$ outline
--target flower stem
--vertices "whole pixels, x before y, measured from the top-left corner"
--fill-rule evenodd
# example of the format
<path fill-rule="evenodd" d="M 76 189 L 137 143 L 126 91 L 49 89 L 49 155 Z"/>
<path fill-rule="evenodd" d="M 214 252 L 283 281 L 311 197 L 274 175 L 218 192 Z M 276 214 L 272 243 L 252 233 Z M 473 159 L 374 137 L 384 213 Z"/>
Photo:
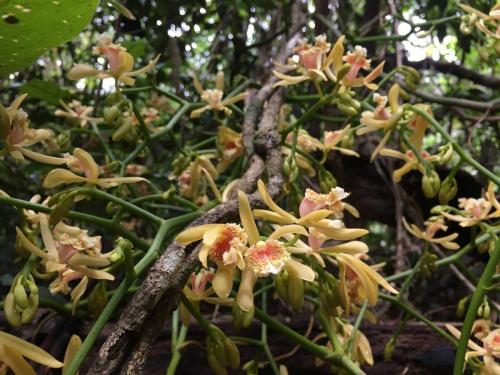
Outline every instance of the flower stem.
<path fill-rule="evenodd" d="M 500 263 L 500 241 L 497 240 L 494 249 L 477 285 L 472 297 L 466 314 L 459 341 L 455 358 L 454 369 L 453 375 L 459 375 L 463 374 L 466 350 L 468 346 L 468 341 L 470 337 L 472 327 L 477 314 L 477 311 L 482 302 L 485 295 L 492 282 L 492 278 L 495 273 L 497 265 Z"/>

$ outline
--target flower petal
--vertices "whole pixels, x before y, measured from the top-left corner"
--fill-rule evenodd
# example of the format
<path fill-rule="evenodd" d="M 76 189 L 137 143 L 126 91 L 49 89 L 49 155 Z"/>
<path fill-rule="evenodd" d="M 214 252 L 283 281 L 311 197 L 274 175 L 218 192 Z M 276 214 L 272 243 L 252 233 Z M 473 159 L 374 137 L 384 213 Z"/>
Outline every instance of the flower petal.
<path fill-rule="evenodd" d="M 219 229 L 223 228 L 224 224 L 203 224 L 205 225 L 200 225 L 188 228 L 177 235 L 175 240 L 182 245 L 187 245 L 193 242 L 198 241 L 202 239 L 206 231 L 216 228 Z"/>
<path fill-rule="evenodd" d="M 240 220 L 248 236 L 249 242 L 251 245 L 255 245 L 259 241 L 260 237 L 255 221 L 253 217 L 251 208 L 247 196 L 243 191 L 239 190 L 238 192 Z"/>

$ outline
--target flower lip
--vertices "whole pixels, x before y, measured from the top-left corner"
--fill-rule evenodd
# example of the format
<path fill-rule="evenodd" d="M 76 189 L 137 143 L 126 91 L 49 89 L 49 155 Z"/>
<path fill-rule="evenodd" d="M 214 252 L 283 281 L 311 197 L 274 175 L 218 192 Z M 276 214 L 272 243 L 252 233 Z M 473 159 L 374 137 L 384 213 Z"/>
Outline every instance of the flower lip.
<path fill-rule="evenodd" d="M 210 244 L 209 250 L 209 254 L 212 260 L 219 265 L 224 265 L 232 264 L 233 259 L 235 264 L 238 260 L 237 253 L 242 251 L 247 242 L 247 235 L 239 225 L 235 224 L 225 224 L 223 228 L 219 233 L 212 244 Z"/>
<path fill-rule="evenodd" d="M 268 240 L 264 241 L 260 241 L 248 249 L 245 255 L 246 267 L 257 275 L 260 276 L 266 276 L 271 273 L 276 274 L 281 271 L 285 264 L 290 259 L 290 255 L 281 242 L 276 240 Z"/>

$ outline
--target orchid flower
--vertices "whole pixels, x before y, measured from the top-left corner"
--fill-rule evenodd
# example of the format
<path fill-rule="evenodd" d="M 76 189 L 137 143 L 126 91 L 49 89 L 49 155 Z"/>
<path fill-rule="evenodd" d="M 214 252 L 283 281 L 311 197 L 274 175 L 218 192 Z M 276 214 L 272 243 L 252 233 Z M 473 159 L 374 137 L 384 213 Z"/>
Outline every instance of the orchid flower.
<path fill-rule="evenodd" d="M 321 147 L 325 153 L 335 150 L 345 155 L 359 157 L 358 153 L 352 150 L 342 147 L 336 146 L 341 142 L 348 137 L 351 129 L 351 125 L 348 125 L 342 129 L 333 131 L 328 131 L 324 132 L 322 147 Z"/>
<path fill-rule="evenodd" d="M 22 160 L 26 157 L 42 163 L 57 165 L 66 163 L 66 159 L 42 154 L 29 150 L 28 147 L 47 139 L 53 137 L 53 131 L 46 129 L 30 129 L 29 124 L 28 115 L 19 107 L 28 94 L 24 94 L 16 98 L 9 107 L 5 108 L 0 105 L 0 139 L 5 142 L 5 148 L 0 151 L 0 156 L 8 154 L 13 158 L 18 160 Z"/>
<path fill-rule="evenodd" d="M 404 175 L 408 173 L 412 170 L 419 170 L 423 175 L 425 172 L 425 168 L 419 161 L 415 156 L 412 150 L 409 150 L 404 153 L 400 152 L 401 151 L 385 148 L 379 149 L 379 154 L 383 156 L 391 157 L 405 161 L 403 165 L 397 169 L 393 171 L 392 177 L 394 182 L 399 183 Z M 436 155 L 431 155 L 425 151 L 420 151 L 420 154 L 423 159 L 430 162 L 438 161 L 440 156 Z"/>
<path fill-rule="evenodd" d="M 246 266 L 242 255 L 246 249 L 247 241 L 247 235 L 243 229 L 238 224 L 207 224 L 186 229 L 176 237 L 176 241 L 183 245 L 202 240 L 202 246 L 199 254 L 199 258 L 204 268 L 208 268 L 207 260 L 209 259 L 217 265 L 217 270 L 214 276 L 212 283 L 214 290 L 218 296 L 224 298 L 228 297 L 232 289 L 236 268 L 243 270 Z"/>
<path fill-rule="evenodd" d="M 0 330 L 0 373 L 5 374 L 9 367 L 15 375 L 36 375 L 36 372 L 24 357 L 25 357 L 35 362 L 51 368 L 59 368 L 63 367 L 63 363 L 57 360 L 44 350 L 33 344 Z"/>
<path fill-rule="evenodd" d="M 444 224 L 444 219 L 439 219 L 432 221 L 429 220 L 424 223 L 426 225 L 426 229 L 422 230 L 414 224 L 409 224 L 403 216 L 402 221 L 404 226 L 408 232 L 414 236 L 423 240 L 427 242 L 434 243 L 442 246 L 447 249 L 454 250 L 458 249 L 461 247 L 456 243 L 452 241 L 458 237 L 458 233 L 453 233 L 449 235 L 443 237 L 437 238 L 435 236 L 438 230 L 445 231 L 449 228 Z"/>
<path fill-rule="evenodd" d="M 219 201 L 223 201 L 221 195 L 216 185 L 214 180 L 218 175 L 217 169 L 210 160 L 210 155 L 199 155 L 189 165 L 178 177 L 178 181 L 180 193 L 183 197 L 189 198 L 194 202 L 198 204 L 204 204 L 207 199 L 208 199 L 204 193 L 205 186 L 203 181 L 206 181 L 214 194 Z"/>
<path fill-rule="evenodd" d="M 480 370 L 480 375 L 496 375 L 500 373 L 500 364 L 496 363 L 496 359 L 500 359 L 500 329 L 495 329 L 481 340 L 483 345 L 482 347 L 472 340 L 468 340 L 468 346 L 471 350 L 466 352 L 465 358 L 466 362 L 472 358 L 483 357 L 484 364 Z M 448 330 L 455 338 L 460 339 L 461 333 L 459 330 L 450 324 L 444 324 Z"/>
<path fill-rule="evenodd" d="M 57 272 L 57 276 L 49 286 L 49 290 L 53 295 L 59 292 L 66 294 L 70 292 L 69 281 L 80 280 L 79 284 L 71 291 L 71 296 L 74 306 L 85 292 L 89 279 L 106 280 L 114 281 L 114 276 L 109 273 L 98 269 L 110 266 L 109 254 L 104 255 L 100 253 L 101 249 L 101 237 L 89 237 L 86 231 L 77 227 L 69 226 L 61 222 L 57 224 L 53 231 L 50 229 L 48 215 L 39 213 L 38 220 L 45 250 L 40 248 L 27 238 L 21 229 L 16 228 L 18 239 L 25 249 L 41 259 L 47 273 Z"/>
<path fill-rule="evenodd" d="M 474 21 L 474 25 L 486 35 L 493 38 L 497 40 L 500 39 L 500 3 L 493 6 L 488 15 L 468 5 L 464 4 L 458 4 L 461 8 L 472 16 Z"/>
<path fill-rule="evenodd" d="M 231 164 L 243 154 L 244 148 L 241 134 L 236 132 L 228 127 L 224 126 L 220 126 L 218 129 L 217 143 L 220 155 L 220 161 L 217 167 L 217 171 L 222 174 Z"/>
<path fill-rule="evenodd" d="M 378 65 L 365 77 L 359 77 L 359 72 L 361 69 L 366 70 L 370 69 L 371 60 L 366 58 L 367 53 L 366 49 L 360 46 L 355 46 L 354 51 L 348 53 L 343 58 L 344 62 L 350 64 L 351 68 L 344 78 L 342 82 L 344 86 L 353 87 L 357 87 L 366 86 L 369 90 L 374 90 L 378 88 L 378 86 L 372 82 L 382 73 L 385 62 L 382 62 Z"/>
<path fill-rule="evenodd" d="M 191 118 L 197 118 L 201 116 L 201 114 L 209 110 L 222 111 L 229 116 L 232 112 L 228 106 L 237 102 L 246 99 L 247 93 L 242 93 L 229 98 L 223 99 L 224 93 L 224 73 L 219 71 L 216 77 L 215 88 L 213 89 L 204 89 L 195 74 L 193 77 L 193 83 L 196 90 L 200 96 L 203 102 L 208 104 L 192 111 L 190 115 Z"/>
<path fill-rule="evenodd" d="M 97 69 L 87 64 L 76 64 L 68 73 L 68 78 L 72 80 L 76 80 L 89 77 L 96 77 L 101 79 L 106 78 L 114 78 L 117 83 L 121 82 L 127 85 L 135 85 L 135 79 L 133 77 L 141 75 L 153 70 L 161 55 L 158 55 L 145 66 L 137 70 L 133 70 L 134 64 L 134 58 L 125 48 L 118 44 L 113 44 L 110 36 L 104 35 L 100 39 L 97 46 L 95 46 L 92 53 L 105 56 L 109 64 L 109 70 L 103 71 Z"/>
<path fill-rule="evenodd" d="M 362 112 L 360 122 L 364 126 L 356 131 L 356 135 L 362 135 L 379 130 L 383 130 L 385 134 L 377 147 L 376 147 L 371 156 L 371 161 L 373 161 L 375 157 L 388 141 L 391 135 L 393 130 L 397 124 L 403 113 L 402 109 L 398 101 L 400 90 L 399 84 L 394 84 L 390 89 L 387 97 L 375 93 L 373 97 L 376 107 L 373 111 L 366 111 Z M 387 103 L 389 103 L 389 108 L 387 107 Z"/>
<path fill-rule="evenodd" d="M 252 212 L 247 195 L 240 190 L 238 194 L 239 206 L 239 210 L 241 222 L 247 234 L 250 247 L 245 251 L 244 255 L 245 267 L 242 272 L 240 286 L 237 295 L 237 302 L 241 309 L 248 312 L 252 307 L 254 303 L 253 289 L 258 277 L 265 277 L 271 274 L 276 274 L 285 269 L 290 272 L 302 280 L 312 282 L 315 278 L 315 273 L 310 267 L 294 259 L 284 244 L 279 238 L 291 233 L 296 234 L 307 235 L 307 231 L 299 225 L 288 225 L 281 227 L 276 230 L 265 240 L 261 240 Z"/>
<path fill-rule="evenodd" d="M 120 184 L 134 183 L 147 180 L 141 177 L 124 177 L 102 178 L 99 177 L 100 173 L 99 168 L 92 156 L 86 151 L 80 148 L 75 148 L 72 156 L 68 155 L 65 159 L 67 164 L 72 171 L 60 168 L 56 168 L 48 173 L 43 182 L 43 186 L 48 189 L 56 187 L 62 184 L 83 183 L 91 185 L 95 185 L 105 189 L 117 186 Z M 76 175 L 73 171 L 84 174 L 84 176 Z"/>
<path fill-rule="evenodd" d="M 82 105 L 82 103 L 76 100 L 72 101 L 68 104 L 61 100 L 60 99 L 60 103 L 64 110 L 57 109 L 54 114 L 59 117 L 67 118 L 71 123 L 75 123 L 84 128 L 90 123 L 97 123 L 102 122 L 102 118 L 97 118 L 89 116 L 94 111 L 94 107 Z"/>
<path fill-rule="evenodd" d="M 500 216 L 500 202 L 496 199 L 494 189 L 494 184 L 490 182 L 484 198 L 459 198 L 459 208 L 462 209 L 461 214 L 454 215 L 447 212 L 440 213 L 448 219 L 459 223 L 460 226 L 465 227 L 469 227 L 483 221 L 499 218 Z"/>
<path fill-rule="evenodd" d="M 233 299 L 225 297 L 224 298 L 212 296 L 214 292 L 213 283 L 215 275 L 211 269 L 203 269 L 196 273 L 192 273 L 189 280 L 190 286 L 186 285 L 183 289 L 183 292 L 190 301 L 195 307 L 199 307 L 199 302 L 203 301 L 212 304 L 230 306 L 232 303 Z M 182 321 L 185 326 L 189 326 L 190 316 L 191 316 L 188 309 L 182 304 L 180 304 L 179 310 Z M 212 287 L 207 287 L 209 282 L 212 282 Z"/>
<path fill-rule="evenodd" d="M 280 70 L 273 70 L 273 74 L 280 80 L 273 86 L 286 86 L 295 84 L 310 80 L 316 81 L 317 80 L 327 81 L 329 79 L 336 83 L 337 79 L 336 76 L 342 65 L 342 58 L 344 51 L 343 42 L 345 36 L 341 36 L 336 42 L 332 49 L 331 44 L 326 42 L 326 35 L 323 34 L 316 37 L 314 46 L 304 42 L 295 49 L 298 55 L 298 63 L 293 62 L 287 65 L 283 65 L 275 62 L 275 66 Z M 301 75 L 293 76 L 285 74 L 280 71 L 288 71 L 295 70 Z"/>

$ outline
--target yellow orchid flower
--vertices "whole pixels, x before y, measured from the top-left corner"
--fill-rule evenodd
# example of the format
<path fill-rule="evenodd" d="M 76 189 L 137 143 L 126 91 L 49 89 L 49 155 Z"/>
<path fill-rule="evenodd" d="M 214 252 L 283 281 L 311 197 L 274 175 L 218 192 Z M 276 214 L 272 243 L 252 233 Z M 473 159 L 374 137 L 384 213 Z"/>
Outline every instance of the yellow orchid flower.
<path fill-rule="evenodd" d="M 218 296 L 223 298 L 228 297 L 232 289 L 236 268 L 243 270 L 246 266 L 242 255 L 246 249 L 247 239 L 247 235 L 243 229 L 238 224 L 207 224 L 186 229 L 176 237 L 176 241 L 183 245 L 186 245 L 203 239 L 202 246 L 199 254 L 199 258 L 204 268 L 208 268 L 207 261 L 209 257 L 217 266 L 217 270 L 212 283 L 214 290 Z"/>
<path fill-rule="evenodd" d="M 72 156 L 67 156 L 65 160 L 70 169 L 79 173 L 83 173 L 85 177 L 76 174 L 69 170 L 57 168 L 48 173 L 43 182 L 43 186 L 48 189 L 56 187 L 62 184 L 83 183 L 91 185 L 96 185 L 105 189 L 114 187 L 120 184 L 134 183 L 147 180 L 141 177 L 125 177 L 103 178 L 99 177 L 100 172 L 97 164 L 90 154 L 86 151 L 80 148 L 75 148 Z"/>
<path fill-rule="evenodd" d="M 494 189 L 494 184 L 490 182 L 484 198 L 459 198 L 459 208 L 462 209 L 461 214 L 451 214 L 444 211 L 440 213 L 448 219 L 459 223 L 460 226 L 465 227 L 469 227 L 483 221 L 499 218 L 500 216 L 500 202 L 496 199 Z"/>
<path fill-rule="evenodd" d="M 397 124 L 403 113 L 402 108 L 399 104 L 398 100 L 400 92 L 400 88 L 398 84 L 394 84 L 390 89 L 387 98 L 386 96 L 382 96 L 377 93 L 374 94 L 373 99 L 376 105 L 375 111 L 366 111 L 362 112 L 360 122 L 363 126 L 356 131 L 357 136 L 380 130 L 384 130 L 384 135 L 378 146 L 376 147 L 371 156 L 371 161 L 373 161 L 376 156 L 385 145 L 391 136 L 393 130 Z M 389 107 L 386 107 L 387 103 L 389 103 Z"/>
<path fill-rule="evenodd" d="M 286 86 L 295 84 L 310 80 L 316 81 L 319 80 L 326 81 L 329 79 L 336 83 L 337 79 L 337 74 L 342 66 L 342 58 L 344 51 L 343 42 L 345 36 L 341 36 L 330 51 L 331 44 L 326 42 L 326 35 L 323 34 L 316 37 L 314 46 L 304 42 L 297 47 L 296 46 L 295 51 L 298 55 L 298 63 L 292 62 L 287 65 L 280 64 L 275 62 L 275 66 L 280 70 L 273 70 L 273 74 L 280 80 L 273 87 Z M 295 70 L 300 74 L 295 76 L 288 75 L 283 73 L 291 70 Z"/>
<path fill-rule="evenodd" d="M 207 182 L 215 196 L 219 201 L 223 201 L 222 197 L 216 185 L 214 180 L 218 175 L 217 169 L 210 160 L 211 155 L 198 155 L 178 177 L 178 181 L 180 193 L 183 197 L 189 198 L 194 202 L 198 204 L 204 204 L 208 198 L 205 196 L 205 186 L 204 182 Z"/>
<path fill-rule="evenodd" d="M 242 224 L 248 236 L 250 247 L 244 252 L 245 267 L 242 273 L 240 285 L 237 295 L 237 302 L 241 309 L 248 312 L 253 306 L 253 288 L 257 278 L 279 273 L 283 269 L 293 273 L 300 279 L 307 281 L 313 281 L 315 278 L 315 272 L 309 267 L 294 259 L 287 250 L 283 242 L 279 241 L 279 238 L 291 233 L 296 234 L 308 235 L 304 228 L 298 225 L 288 225 L 277 229 L 264 241 L 260 240 L 260 235 L 253 217 L 251 208 L 246 194 L 239 190 L 238 194 L 240 218 Z"/>
<path fill-rule="evenodd" d="M 108 61 L 109 65 L 109 70 L 103 71 L 97 69 L 87 64 L 78 64 L 71 68 L 67 75 L 69 79 L 74 80 L 90 77 L 96 77 L 101 79 L 106 78 L 114 78 L 117 83 L 121 82 L 127 85 L 135 85 L 135 79 L 133 77 L 141 75 L 153 70 L 160 57 L 159 54 L 145 66 L 137 70 L 132 70 L 134 65 L 134 58 L 130 53 L 126 52 L 126 48 L 122 47 L 121 45 L 112 43 L 112 38 L 104 34 L 100 39 L 97 46 L 93 50 L 94 54 L 104 55 Z"/>
<path fill-rule="evenodd" d="M 9 107 L 5 108 L 0 104 L 0 139 L 5 142 L 5 148 L 0 151 L 0 156 L 8 154 L 13 158 L 18 160 L 22 160 L 26 157 L 39 162 L 47 164 L 59 165 L 65 163 L 66 159 L 42 154 L 29 150 L 28 147 L 47 139 L 53 137 L 53 131 L 46 129 L 30 129 L 29 124 L 28 115 L 20 107 L 27 95 L 27 93 L 16 98 Z"/>
<path fill-rule="evenodd" d="M 216 77 L 215 88 L 213 89 L 204 89 L 195 74 L 193 77 L 193 83 L 196 90 L 200 96 L 203 102 L 207 103 L 207 105 L 192 111 L 190 115 L 191 118 L 197 118 L 201 116 L 201 114 L 209 110 L 222 111 L 229 116 L 232 112 L 228 106 L 237 102 L 246 99 L 247 93 L 242 93 L 226 99 L 223 99 L 224 93 L 224 72 L 218 72 Z"/>
<path fill-rule="evenodd" d="M 96 118 L 90 116 L 94 109 L 93 107 L 84 105 L 80 102 L 76 100 L 72 101 L 68 104 L 61 100 L 60 99 L 60 103 L 63 109 L 58 109 L 53 113 L 59 117 L 66 118 L 70 123 L 79 125 L 80 127 L 84 128 L 90 123 L 97 123 L 102 122 L 103 118 Z"/>
<path fill-rule="evenodd" d="M 458 233 L 453 233 L 449 235 L 439 238 L 435 237 L 437 230 L 445 231 L 449 228 L 444 224 L 444 219 L 439 219 L 432 221 L 429 220 L 424 223 L 426 225 L 426 229 L 423 231 L 414 224 L 409 224 L 403 216 L 402 221 L 404 226 L 409 233 L 418 238 L 422 239 L 427 242 L 434 243 L 442 246 L 447 249 L 454 250 L 458 249 L 461 247 L 456 243 L 452 241 L 458 237 Z"/>
<path fill-rule="evenodd" d="M 228 127 L 224 126 L 220 126 L 218 129 L 217 144 L 219 150 L 220 156 L 220 161 L 217 166 L 218 173 L 222 173 L 237 159 L 242 155 L 244 151 L 244 147 L 241 134 L 236 132 Z"/>
<path fill-rule="evenodd" d="M 465 359 L 467 361 L 473 358 L 483 357 L 484 364 L 480 370 L 480 375 L 496 375 L 500 373 L 500 364 L 497 363 L 495 359 L 500 359 L 500 329 L 495 329 L 481 340 L 483 345 L 482 347 L 472 340 L 468 340 L 468 347 L 473 350 L 466 352 Z M 450 324 L 444 324 L 448 330 L 455 338 L 460 339 L 461 333 L 459 330 Z"/>
<path fill-rule="evenodd" d="M 225 297 L 223 298 L 213 296 L 214 290 L 213 284 L 215 276 L 212 270 L 206 269 L 202 269 L 199 273 L 192 273 L 189 282 L 190 286 L 186 285 L 183 289 L 183 292 L 193 305 L 197 308 L 199 308 L 199 303 L 202 301 L 212 304 L 219 305 L 230 306 L 234 299 Z M 189 325 L 191 315 L 186 307 L 182 304 L 180 304 L 179 311 L 182 321 L 185 326 Z M 212 282 L 212 287 L 207 288 L 208 282 Z"/>
<path fill-rule="evenodd" d="M 36 373 L 32 366 L 26 361 L 25 357 L 35 362 L 51 368 L 60 368 L 64 365 L 42 349 L 33 344 L 0 330 L 0 373 L 4 373 L 9 367 L 15 375 L 36 375 Z"/>
<path fill-rule="evenodd" d="M 408 173 L 412 170 L 419 170 L 423 175 L 425 172 L 425 168 L 419 161 L 415 156 L 412 150 L 409 150 L 404 153 L 396 150 L 385 148 L 379 149 L 379 154 L 383 156 L 391 157 L 399 159 L 405 162 L 401 167 L 393 171 L 392 177 L 394 182 L 399 183 L 404 175 Z M 423 159 L 432 162 L 438 161 L 439 157 L 438 155 L 431 155 L 425 151 L 420 151 L 420 154 Z"/>
<path fill-rule="evenodd" d="M 331 220 L 326 218 L 332 215 L 339 215 L 344 208 L 349 209 L 352 213 L 357 214 L 355 208 L 340 201 L 348 195 L 340 188 L 335 188 L 328 194 L 319 194 L 309 189 L 306 192 L 306 196 L 301 204 L 302 209 L 298 208 L 302 217 L 298 218 L 281 208 L 273 201 L 266 189 L 263 181 L 258 180 L 258 189 L 263 201 L 270 210 L 257 209 L 253 211 L 255 216 L 265 219 L 278 224 L 295 224 L 311 228 L 315 228 L 329 238 L 337 240 L 351 240 L 362 236 L 368 233 L 366 229 L 346 228 L 340 220 Z"/>

